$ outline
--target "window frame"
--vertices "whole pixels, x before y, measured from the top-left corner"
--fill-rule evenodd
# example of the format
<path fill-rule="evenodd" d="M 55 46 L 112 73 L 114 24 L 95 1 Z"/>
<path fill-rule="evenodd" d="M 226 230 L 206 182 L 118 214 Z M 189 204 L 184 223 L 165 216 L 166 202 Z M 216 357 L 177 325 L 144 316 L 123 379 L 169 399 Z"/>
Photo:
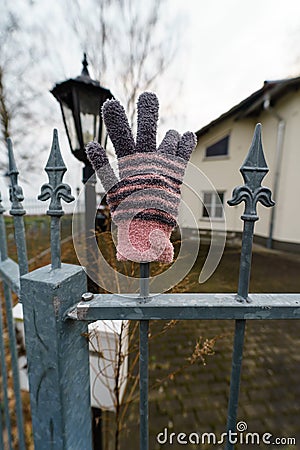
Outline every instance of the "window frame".
<path fill-rule="evenodd" d="M 205 221 L 209 220 L 220 221 L 224 221 L 225 219 L 224 209 L 225 199 L 225 190 L 221 190 L 215 191 L 213 190 L 209 191 L 207 190 L 202 192 L 203 196 L 202 197 L 202 211 L 200 220 L 204 220 Z M 216 210 L 222 205 L 222 216 L 216 216 Z M 211 200 L 209 203 L 205 201 L 205 195 L 211 195 Z"/>
<path fill-rule="evenodd" d="M 221 138 L 213 142 L 212 144 L 208 145 L 205 146 L 205 150 L 204 159 L 210 160 L 213 159 L 225 159 L 229 157 L 229 147 L 230 137 L 230 133 L 228 133 Z M 208 155 L 207 153 L 209 149 L 216 146 L 222 142 L 222 141 L 226 141 L 226 153 L 219 154 L 213 155 Z"/>

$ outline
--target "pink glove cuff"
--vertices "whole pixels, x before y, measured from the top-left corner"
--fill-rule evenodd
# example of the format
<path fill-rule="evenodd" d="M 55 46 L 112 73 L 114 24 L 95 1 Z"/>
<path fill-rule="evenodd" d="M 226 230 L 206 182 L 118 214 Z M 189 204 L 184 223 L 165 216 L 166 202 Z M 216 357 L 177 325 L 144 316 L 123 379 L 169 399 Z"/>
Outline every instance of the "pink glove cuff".
<path fill-rule="evenodd" d="M 117 257 L 118 261 L 123 261 L 128 260 L 136 262 L 146 262 L 157 261 L 165 263 L 170 263 L 173 261 L 174 251 L 170 238 L 173 227 L 164 223 L 159 223 L 156 221 L 152 221 L 137 219 L 130 221 L 125 221 L 118 224 L 118 234 Z"/>

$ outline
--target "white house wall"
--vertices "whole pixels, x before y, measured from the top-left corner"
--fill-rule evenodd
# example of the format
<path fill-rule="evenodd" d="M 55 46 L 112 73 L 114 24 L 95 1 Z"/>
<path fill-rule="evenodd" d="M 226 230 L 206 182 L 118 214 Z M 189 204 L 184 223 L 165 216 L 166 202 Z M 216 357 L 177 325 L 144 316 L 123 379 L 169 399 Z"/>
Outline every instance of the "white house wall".
<path fill-rule="evenodd" d="M 299 203 L 299 193 L 300 145 L 300 92 L 293 92 L 283 98 L 276 106 L 276 110 L 285 121 L 286 125 L 279 183 L 279 191 L 276 201 L 275 220 L 274 239 L 287 242 L 300 242 L 300 212 L 297 206 Z M 274 159 L 270 165 L 270 173 L 272 170 L 272 180 L 275 174 Z M 278 121 L 273 118 L 273 123 L 277 126 Z M 269 135 L 266 135 L 266 146 L 268 141 Z"/>
<path fill-rule="evenodd" d="M 225 192 L 224 205 L 227 231 L 241 231 L 243 224 L 240 218 L 243 211 L 243 205 L 232 207 L 227 206 L 227 200 L 231 198 L 232 188 L 243 183 L 239 169 L 245 158 L 251 142 L 256 122 L 262 122 L 263 144 L 266 158 L 270 171 L 262 184 L 273 189 L 275 173 L 275 157 L 277 138 L 278 119 L 265 110 L 257 119 L 241 119 L 237 121 L 230 119 L 222 121 L 199 139 L 198 144 L 191 157 L 191 163 L 196 166 L 198 170 L 188 170 L 183 188 L 183 200 L 193 212 L 194 220 L 181 209 L 179 220 L 180 226 L 184 228 L 195 228 L 195 222 L 200 230 L 211 229 L 210 221 L 202 218 L 202 205 L 199 197 L 192 193 L 190 185 L 201 195 L 206 190 L 210 190 L 209 184 L 201 174 L 202 171 L 208 178 L 216 190 Z M 276 200 L 276 208 L 274 232 L 273 238 L 279 241 L 300 243 L 300 212 L 298 207 L 299 201 L 300 155 L 300 92 L 294 92 L 287 95 L 276 103 L 275 110 L 286 120 L 286 125 L 282 163 L 278 196 Z M 223 157 L 205 158 L 205 148 L 228 134 L 230 135 L 229 144 L 229 156 Z M 271 210 L 259 205 L 258 210 L 260 219 L 256 224 L 255 231 L 257 235 L 267 238 L 269 233 Z M 223 228 L 224 223 L 214 219 L 213 223 L 215 228 Z"/>
<path fill-rule="evenodd" d="M 232 191 L 234 187 L 242 183 L 241 175 L 239 169 L 245 157 L 251 142 L 254 126 L 254 121 L 235 122 L 232 120 L 228 120 L 216 126 L 209 132 L 199 139 L 198 144 L 191 157 L 191 163 L 199 169 L 199 172 L 190 173 L 188 170 L 185 177 L 185 186 L 183 188 L 183 199 L 192 210 L 199 229 L 211 229 L 210 220 L 202 218 L 202 203 L 200 198 L 205 190 L 212 190 L 208 182 L 205 182 L 205 178 L 201 173 L 203 172 L 211 183 L 215 190 L 224 192 L 224 205 L 227 230 L 240 231 L 243 225 L 239 219 L 242 213 L 242 206 L 230 207 L 226 203 L 231 197 Z M 225 157 L 221 157 L 205 158 L 205 148 L 228 134 L 230 135 L 229 142 L 229 155 Z M 184 228 L 193 228 L 193 225 L 186 216 L 180 215 L 180 225 Z M 199 194 L 199 198 L 192 194 L 190 189 L 186 185 L 193 185 Z M 213 221 L 215 228 L 223 229 L 222 221 L 218 220 Z"/>
<path fill-rule="evenodd" d="M 279 241 L 300 243 L 300 212 L 295 206 L 299 200 L 299 179 L 300 157 L 299 153 L 300 145 L 300 92 L 292 92 L 284 97 L 276 103 L 274 109 L 284 120 L 286 124 L 284 138 L 278 189 L 276 201 L 273 239 Z M 274 182 L 276 169 L 275 165 L 277 141 L 278 119 L 268 111 L 264 111 L 259 118 L 263 127 L 263 142 L 265 154 L 270 171 L 266 177 L 264 183 L 267 186 L 274 192 Z M 270 216 L 271 210 L 260 206 L 259 209 L 261 219 L 256 223 L 256 234 L 267 237 L 269 233 Z"/>

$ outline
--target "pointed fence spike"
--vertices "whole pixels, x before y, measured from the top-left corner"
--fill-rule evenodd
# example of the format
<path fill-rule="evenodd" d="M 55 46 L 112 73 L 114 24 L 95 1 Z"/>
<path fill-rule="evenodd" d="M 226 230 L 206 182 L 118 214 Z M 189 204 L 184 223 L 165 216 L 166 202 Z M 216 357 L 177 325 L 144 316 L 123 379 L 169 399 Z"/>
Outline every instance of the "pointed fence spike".
<path fill-rule="evenodd" d="M 28 272 L 28 266 L 27 251 L 25 233 L 24 219 L 23 217 L 26 213 L 23 207 L 22 202 L 24 198 L 22 187 L 18 183 L 18 179 L 19 171 L 18 171 L 14 155 L 12 140 L 9 137 L 7 140 L 7 144 L 9 163 L 9 169 L 8 173 L 10 180 L 9 194 L 11 205 L 10 213 L 13 217 L 14 221 L 16 248 L 17 247 L 18 260 L 20 271 L 21 276 Z"/>
<path fill-rule="evenodd" d="M 243 200 L 245 204 L 244 214 L 240 217 L 244 222 L 244 227 L 243 231 L 240 270 L 238 292 L 238 301 L 248 301 L 248 295 L 251 266 L 252 248 L 254 229 L 254 222 L 258 220 L 257 209 L 257 203 L 261 202 L 264 206 L 269 207 L 273 206 L 274 202 L 271 198 L 271 189 L 260 185 L 268 171 L 268 167 L 264 156 L 261 135 L 261 124 L 257 124 L 255 128 L 253 139 L 247 156 L 240 170 L 244 179 L 244 185 L 236 187 L 233 191 L 232 199 L 227 202 L 230 206 L 240 204 Z"/>
<path fill-rule="evenodd" d="M 9 168 L 8 175 L 10 179 L 10 186 L 9 191 L 11 206 L 10 214 L 14 216 L 17 215 L 23 215 L 26 213 L 21 203 L 24 199 L 22 187 L 18 185 L 18 178 L 19 172 L 17 168 L 15 159 L 14 154 L 12 141 L 9 137 L 7 140 L 8 157 L 9 161 Z"/>
<path fill-rule="evenodd" d="M 49 181 L 41 187 L 41 193 L 38 197 L 39 200 L 44 201 L 50 199 L 50 205 L 47 214 L 51 216 L 51 259 L 52 269 L 56 269 L 61 267 L 60 229 L 60 221 L 61 217 L 64 213 L 61 203 L 62 199 L 68 203 L 72 202 L 74 198 L 71 194 L 71 187 L 67 184 L 63 183 L 63 178 L 67 169 L 64 163 L 61 153 L 59 144 L 58 133 L 55 128 L 53 131 L 53 138 L 49 157 L 45 169 Z"/>
<path fill-rule="evenodd" d="M 244 180 L 244 185 L 236 187 L 233 192 L 232 199 L 227 203 L 230 205 L 236 205 L 244 201 L 245 205 L 244 214 L 240 217 L 244 222 L 242 238 L 242 245 L 240 261 L 240 266 L 237 296 L 237 301 L 244 303 L 250 301 L 248 297 L 250 281 L 253 237 L 254 233 L 254 224 L 259 218 L 257 214 L 257 203 L 260 202 L 265 206 L 269 207 L 274 205 L 269 188 L 261 186 L 262 181 L 269 170 L 264 155 L 261 134 L 261 124 L 257 124 L 255 128 L 253 139 L 247 156 L 240 170 Z M 234 347 L 232 361 L 232 368 L 228 409 L 227 436 L 236 430 L 237 411 L 243 352 L 246 320 L 236 320 L 235 325 Z M 234 444 L 227 439 L 225 450 L 234 450 Z"/>
<path fill-rule="evenodd" d="M 271 198 L 271 191 L 269 188 L 261 186 L 263 179 L 269 170 L 264 155 L 261 136 L 261 124 L 257 124 L 255 128 L 253 139 L 249 151 L 245 160 L 241 167 L 240 171 L 244 179 L 244 185 L 236 187 L 233 191 L 232 199 L 227 202 L 231 206 L 236 205 L 244 201 L 245 203 L 245 211 L 241 218 L 245 220 L 255 221 L 259 219 L 257 212 L 257 203 L 260 202 L 267 207 L 271 207 L 275 204 Z"/>
<path fill-rule="evenodd" d="M 63 177 L 67 169 L 63 160 L 60 149 L 57 130 L 54 128 L 52 144 L 49 157 L 45 169 L 48 176 L 49 182 L 43 185 L 41 189 L 41 193 L 38 197 L 39 200 L 44 201 L 51 199 L 47 214 L 51 216 L 62 216 L 64 213 L 61 203 L 61 198 L 68 203 L 72 202 L 74 198 L 71 194 L 71 187 L 63 182 Z"/>
<path fill-rule="evenodd" d="M 63 160 L 60 149 L 57 129 L 53 129 L 53 137 L 51 149 L 50 153 L 45 169 L 47 171 L 55 170 L 58 171 L 64 171 L 64 173 L 67 169 Z"/>
<path fill-rule="evenodd" d="M 258 123 L 255 128 L 252 142 L 247 156 L 240 170 L 247 168 L 255 170 L 257 168 L 269 170 L 265 159 L 263 150 L 261 132 L 262 127 L 260 123 Z"/>

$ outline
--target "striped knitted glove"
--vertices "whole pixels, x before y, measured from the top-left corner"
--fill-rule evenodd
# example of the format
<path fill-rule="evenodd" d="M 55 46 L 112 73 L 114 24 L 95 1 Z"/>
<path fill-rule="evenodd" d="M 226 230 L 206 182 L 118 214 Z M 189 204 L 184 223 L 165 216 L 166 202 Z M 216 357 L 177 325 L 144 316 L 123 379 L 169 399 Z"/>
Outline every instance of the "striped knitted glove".
<path fill-rule="evenodd" d="M 118 227 L 117 259 L 144 262 L 158 261 L 166 263 L 172 262 L 174 250 L 170 240 L 171 233 L 176 224 L 180 199 L 180 189 L 185 171 L 190 155 L 196 144 L 196 137 L 194 133 L 188 132 L 181 137 L 177 131 L 169 130 L 157 150 L 156 147 L 156 136 L 158 116 L 158 100 L 155 94 L 146 91 L 138 99 L 137 139 L 135 144 L 132 134 L 124 109 L 117 100 L 107 100 L 102 109 L 103 118 L 118 159 L 119 178 L 118 180 L 110 165 L 104 149 L 96 142 L 89 143 L 86 148 L 87 155 L 104 187 L 107 193 L 107 200 L 113 220 Z"/>

